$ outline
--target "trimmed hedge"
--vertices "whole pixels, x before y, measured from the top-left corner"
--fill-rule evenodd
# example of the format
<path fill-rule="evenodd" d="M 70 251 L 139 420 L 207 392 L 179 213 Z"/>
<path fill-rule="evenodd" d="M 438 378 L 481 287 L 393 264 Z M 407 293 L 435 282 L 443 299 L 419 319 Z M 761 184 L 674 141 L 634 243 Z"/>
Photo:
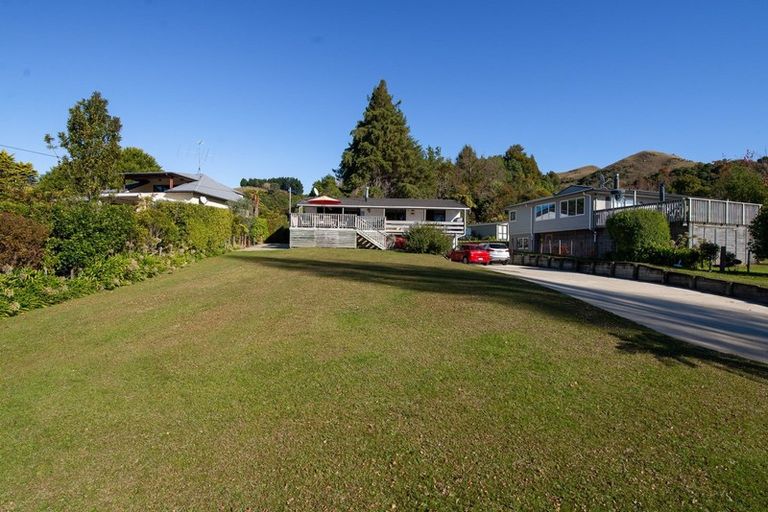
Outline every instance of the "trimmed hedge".
<path fill-rule="evenodd" d="M 207 255 L 219 254 L 225 251 L 229 246 L 232 234 L 233 216 L 229 209 L 217 208 L 193 204 L 165 202 L 150 206 L 166 214 L 178 228 L 178 243 L 181 248 L 202 252 Z"/>
<path fill-rule="evenodd" d="M 52 232 L 48 244 L 49 253 L 53 256 L 49 265 L 60 275 L 71 274 L 84 268 L 98 259 L 102 259 L 128 250 L 136 237 L 136 218 L 132 207 L 125 205 L 105 205 L 94 202 L 76 202 L 55 205 L 51 213 Z"/>
<path fill-rule="evenodd" d="M 606 229 L 615 243 L 617 258 L 639 262 L 641 253 L 652 247 L 663 247 L 671 244 L 671 235 L 669 225 L 665 216 L 660 212 L 652 210 L 637 209 L 620 212 L 608 218 L 606 225 Z"/>

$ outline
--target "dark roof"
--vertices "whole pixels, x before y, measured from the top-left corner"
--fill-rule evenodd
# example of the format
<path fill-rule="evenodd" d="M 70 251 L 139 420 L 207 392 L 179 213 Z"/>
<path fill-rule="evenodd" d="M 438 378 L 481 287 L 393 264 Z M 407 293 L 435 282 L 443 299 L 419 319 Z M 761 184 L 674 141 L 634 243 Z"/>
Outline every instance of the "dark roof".
<path fill-rule="evenodd" d="M 555 196 L 558 196 L 570 194 L 578 192 L 584 192 L 589 191 L 594 188 L 590 186 L 578 185 L 571 185 L 556 193 Z"/>
<path fill-rule="evenodd" d="M 346 207 L 391 208 L 407 208 L 446 209 L 468 209 L 468 207 L 458 201 L 443 199 L 421 199 L 399 198 L 370 198 L 366 200 L 365 198 L 338 198 L 341 203 L 333 206 Z M 297 204 L 304 206 L 313 206 L 309 201 L 309 199 L 305 199 Z"/>
<path fill-rule="evenodd" d="M 172 178 L 179 181 L 174 183 L 174 187 L 164 193 L 194 193 L 228 201 L 236 201 L 244 197 L 233 189 L 214 180 L 208 176 L 201 173 L 197 174 L 177 172 L 159 172 L 157 173 L 125 173 L 124 178 L 129 180 L 144 181 L 149 179 L 161 177 L 166 178 Z"/>

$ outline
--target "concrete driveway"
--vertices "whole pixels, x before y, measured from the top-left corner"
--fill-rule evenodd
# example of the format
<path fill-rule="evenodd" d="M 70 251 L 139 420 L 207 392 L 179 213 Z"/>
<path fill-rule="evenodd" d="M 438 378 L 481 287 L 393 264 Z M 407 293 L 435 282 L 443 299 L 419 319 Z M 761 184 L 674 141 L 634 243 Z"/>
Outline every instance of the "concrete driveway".
<path fill-rule="evenodd" d="M 749 359 L 768 363 L 768 307 L 749 303 L 730 298 L 683 289 L 648 283 L 540 268 L 508 265 L 486 267 L 494 271 L 527 280 L 571 296 L 662 333 L 684 341 L 718 351 L 735 354 Z"/>

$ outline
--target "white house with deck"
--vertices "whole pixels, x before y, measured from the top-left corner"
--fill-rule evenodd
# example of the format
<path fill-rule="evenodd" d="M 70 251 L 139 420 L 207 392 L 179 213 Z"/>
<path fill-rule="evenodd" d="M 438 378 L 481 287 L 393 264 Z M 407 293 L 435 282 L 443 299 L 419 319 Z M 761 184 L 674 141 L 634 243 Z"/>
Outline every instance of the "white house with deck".
<path fill-rule="evenodd" d="M 405 234 L 410 227 L 417 225 L 431 225 L 441 230 L 456 241 L 465 234 L 468 207 L 457 201 L 440 199 L 376 198 L 336 198 L 321 196 L 303 200 L 297 204 L 298 213 L 291 213 L 290 232 L 290 247 L 357 247 L 387 249 L 391 244 L 395 236 Z"/>

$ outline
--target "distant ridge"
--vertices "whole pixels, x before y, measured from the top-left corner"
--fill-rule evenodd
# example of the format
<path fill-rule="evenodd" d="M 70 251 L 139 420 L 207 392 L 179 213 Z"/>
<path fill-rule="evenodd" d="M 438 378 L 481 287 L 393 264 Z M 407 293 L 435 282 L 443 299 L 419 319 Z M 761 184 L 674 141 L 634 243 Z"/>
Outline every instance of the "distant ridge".
<path fill-rule="evenodd" d="M 698 163 L 675 155 L 657 151 L 641 151 L 617 161 L 601 169 L 593 165 L 588 165 L 564 172 L 559 174 L 562 185 L 578 184 L 585 185 L 597 185 L 599 181 L 599 174 L 603 174 L 609 182 L 613 178 L 614 174 L 618 173 L 623 188 L 654 189 L 657 185 L 661 176 L 668 174 L 672 169 L 692 167 Z"/>

